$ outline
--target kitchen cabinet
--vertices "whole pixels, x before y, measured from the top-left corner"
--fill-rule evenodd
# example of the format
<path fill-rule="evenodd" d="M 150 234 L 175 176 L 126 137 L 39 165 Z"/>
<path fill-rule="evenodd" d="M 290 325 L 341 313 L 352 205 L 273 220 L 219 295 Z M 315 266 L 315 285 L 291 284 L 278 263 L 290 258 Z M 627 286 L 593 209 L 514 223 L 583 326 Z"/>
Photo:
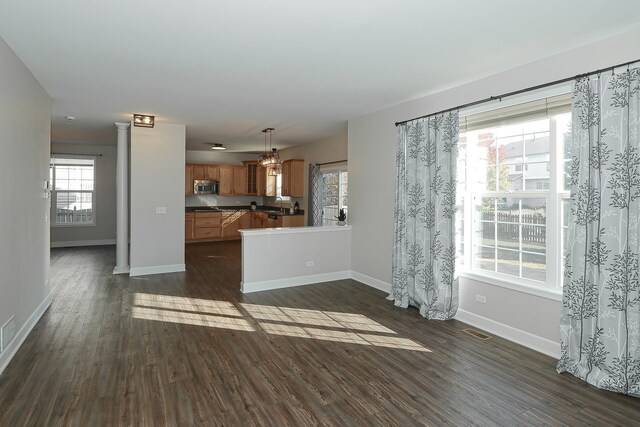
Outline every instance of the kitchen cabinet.
<path fill-rule="evenodd" d="M 304 160 L 298 159 L 292 159 L 290 160 L 286 160 L 282 162 L 282 179 L 281 192 L 283 196 L 302 197 L 304 189 L 304 179 L 303 175 L 304 171 Z"/>
<path fill-rule="evenodd" d="M 223 211 L 222 214 L 222 238 L 240 238 L 239 227 L 240 219 L 242 215 L 243 211 Z"/>
<path fill-rule="evenodd" d="M 305 226 L 304 221 L 304 215 L 291 215 L 287 216 L 282 216 L 281 219 L 282 219 L 281 226 L 284 227 L 301 227 Z"/>
<path fill-rule="evenodd" d="M 185 240 L 190 241 L 188 240 L 192 240 L 195 238 L 194 233 L 195 215 L 196 214 L 192 212 L 188 212 L 186 213 L 185 214 Z"/>
<path fill-rule="evenodd" d="M 257 179 L 256 177 L 257 195 L 260 196 L 269 196 L 276 197 L 276 176 L 268 176 L 268 168 L 258 166 L 256 171 Z"/>
<path fill-rule="evenodd" d="M 193 172 L 193 165 L 187 164 L 185 166 L 185 195 L 193 195 L 193 179 L 194 181 Z"/>
<path fill-rule="evenodd" d="M 221 212 L 195 212 L 194 240 L 213 239 L 221 238 Z"/>
<path fill-rule="evenodd" d="M 199 164 L 191 164 L 192 172 L 192 180 L 213 180 L 218 181 L 220 177 L 219 170 L 219 165 Z"/>
<path fill-rule="evenodd" d="M 242 211 L 240 216 L 239 223 L 239 228 L 240 230 L 247 229 L 251 229 L 252 227 L 252 219 L 251 212 L 249 211 Z"/>
<path fill-rule="evenodd" d="M 258 186 L 258 172 L 259 166 L 257 165 L 257 161 L 244 161 L 243 164 L 245 169 L 246 179 L 246 195 L 259 195 Z"/>
<path fill-rule="evenodd" d="M 226 165 L 219 165 L 219 172 L 220 177 L 219 182 L 219 195 L 242 195 L 246 194 L 246 174 L 244 166 Z"/>

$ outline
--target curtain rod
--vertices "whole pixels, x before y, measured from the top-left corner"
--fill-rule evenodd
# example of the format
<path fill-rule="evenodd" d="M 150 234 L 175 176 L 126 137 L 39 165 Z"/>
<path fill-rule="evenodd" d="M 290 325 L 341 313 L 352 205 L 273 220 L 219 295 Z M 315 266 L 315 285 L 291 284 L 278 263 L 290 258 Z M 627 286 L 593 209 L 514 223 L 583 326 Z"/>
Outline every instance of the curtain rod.
<path fill-rule="evenodd" d="M 51 155 L 60 155 L 79 156 L 86 156 L 88 157 L 93 156 L 97 156 L 101 157 L 104 155 L 102 154 L 86 154 L 70 153 L 66 153 L 52 152 Z"/>
<path fill-rule="evenodd" d="M 316 163 L 316 165 L 321 165 L 319 166 L 326 165 L 340 163 L 348 162 L 348 160 L 337 160 L 339 161 L 334 161 L 322 163 Z"/>
<path fill-rule="evenodd" d="M 435 115 L 441 114 L 481 104 L 524 93 L 572 81 L 579 78 L 614 70 L 621 67 L 627 66 L 640 61 L 640 59 L 631 61 L 605 68 L 577 75 L 573 77 L 569 77 L 542 84 L 537 85 L 495 96 L 491 96 L 487 98 L 464 104 L 454 107 L 445 109 L 437 112 L 394 123 L 396 127 L 405 123 Z"/>

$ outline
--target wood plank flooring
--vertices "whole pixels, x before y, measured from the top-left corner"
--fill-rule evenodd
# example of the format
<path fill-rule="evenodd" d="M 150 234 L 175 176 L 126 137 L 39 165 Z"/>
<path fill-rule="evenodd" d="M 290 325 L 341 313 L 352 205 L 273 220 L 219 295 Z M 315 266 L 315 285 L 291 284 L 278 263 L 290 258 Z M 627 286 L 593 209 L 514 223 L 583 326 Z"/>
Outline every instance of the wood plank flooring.
<path fill-rule="evenodd" d="M 0 378 L 0 426 L 245 426 L 262 425 L 285 426 L 330 425 L 340 426 L 493 425 L 640 425 L 640 400 L 600 390 L 569 376 L 556 374 L 554 359 L 496 337 L 483 341 L 462 332 L 468 325 L 455 321 L 426 321 L 414 310 L 395 309 L 382 292 L 350 280 L 244 295 L 239 292 L 240 270 L 240 242 L 217 242 L 187 245 L 187 272 L 134 278 L 111 275 L 115 255 L 113 247 L 58 249 L 52 251 L 51 282 L 54 288 L 54 301 Z"/>

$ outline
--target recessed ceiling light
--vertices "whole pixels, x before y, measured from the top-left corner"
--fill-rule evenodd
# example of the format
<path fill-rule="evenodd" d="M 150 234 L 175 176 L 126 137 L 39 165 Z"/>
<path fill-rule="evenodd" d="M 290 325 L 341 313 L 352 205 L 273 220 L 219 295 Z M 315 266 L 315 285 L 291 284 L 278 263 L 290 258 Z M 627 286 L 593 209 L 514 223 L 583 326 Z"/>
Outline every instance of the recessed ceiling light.
<path fill-rule="evenodd" d="M 215 143 L 213 144 L 211 144 L 211 149 L 214 150 L 226 150 L 226 148 L 223 144 Z"/>
<path fill-rule="evenodd" d="M 71 115 L 68 115 L 64 117 L 67 121 L 75 121 L 76 119 L 76 117 Z"/>

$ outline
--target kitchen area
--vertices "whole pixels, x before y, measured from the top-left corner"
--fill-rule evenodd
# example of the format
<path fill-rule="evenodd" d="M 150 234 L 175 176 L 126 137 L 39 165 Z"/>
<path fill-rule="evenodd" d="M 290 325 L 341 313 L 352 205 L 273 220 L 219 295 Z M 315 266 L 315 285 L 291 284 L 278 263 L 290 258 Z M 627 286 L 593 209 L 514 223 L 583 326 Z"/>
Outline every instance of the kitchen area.
<path fill-rule="evenodd" d="M 283 160 L 278 170 L 260 165 L 257 160 L 246 160 L 239 164 L 220 164 L 186 163 L 185 168 L 185 243 L 191 243 L 241 239 L 240 230 L 305 226 L 305 213 L 300 207 L 304 193 L 304 160 L 300 159 Z"/>

